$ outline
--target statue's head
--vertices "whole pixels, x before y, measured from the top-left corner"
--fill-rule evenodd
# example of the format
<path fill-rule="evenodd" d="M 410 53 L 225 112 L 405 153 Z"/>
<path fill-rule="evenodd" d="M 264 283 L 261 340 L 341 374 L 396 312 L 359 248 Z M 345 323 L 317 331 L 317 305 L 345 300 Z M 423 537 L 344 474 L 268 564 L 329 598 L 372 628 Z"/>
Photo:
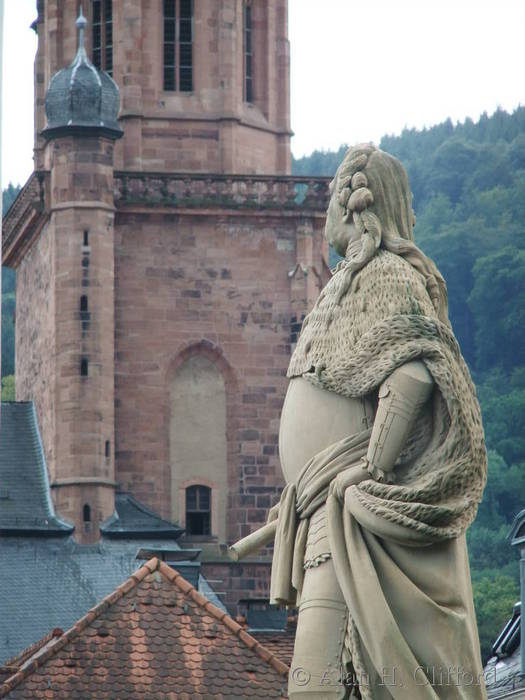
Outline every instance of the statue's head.
<path fill-rule="evenodd" d="M 401 238 L 412 242 L 415 219 L 412 207 L 412 197 L 406 172 L 400 162 L 392 156 L 380 150 L 371 144 L 360 144 L 348 150 L 330 186 L 331 198 L 327 216 L 325 233 L 329 241 L 342 257 L 351 254 L 354 259 L 362 257 L 365 264 L 385 240 Z M 352 252 L 347 250 L 350 244 Z"/>
<path fill-rule="evenodd" d="M 428 292 L 440 318 L 448 323 L 446 284 L 435 265 L 414 243 L 413 231 L 415 216 L 412 207 L 412 196 L 406 171 L 397 159 L 370 144 L 360 144 L 348 150 L 330 185 L 331 196 L 326 218 L 325 235 L 336 251 L 346 259 L 345 266 L 346 281 L 340 292 L 341 297 L 348 291 L 353 276 L 369 262 L 380 247 L 402 256 L 424 276 Z"/>

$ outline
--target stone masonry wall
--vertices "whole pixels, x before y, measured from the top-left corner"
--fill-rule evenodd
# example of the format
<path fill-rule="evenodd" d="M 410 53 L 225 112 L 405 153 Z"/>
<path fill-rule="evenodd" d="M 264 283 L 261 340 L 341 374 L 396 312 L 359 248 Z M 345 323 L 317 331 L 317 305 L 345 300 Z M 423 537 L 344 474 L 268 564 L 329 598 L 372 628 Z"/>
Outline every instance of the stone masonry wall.
<path fill-rule="evenodd" d="M 55 341 L 54 254 L 54 235 L 53 226 L 49 224 L 43 230 L 37 242 L 24 258 L 17 270 L 16 287 L 17 302 L 15 330 L 16 340 L 16 397 L 18 401 L 35 401 L 39 425 L 51 479 L 55 476 L 55 397 L 54 388 L 55 366 Z"/>
<path fill-rule="evenodd" d="M 171 467 L 169 457 L 170 389 L 178 364 L 193 353 L 204 354 L 216 362 L 225 379 L 226 391 L 229 499 L 228 504 L 228 541 L 233 542 L 264 523 L 268 508 L 276 502 L 283 484 L 278 457 L 279 415 L 287 384 L 286 372 L 291 350 L 293 312 L 289 272 L 296 267 L 296 236 L 304 217 L 282 213 L 271 217 L 263 212 L 166 214 L 117 212 L 115 248 L 115 332 L 116 368 L 115 386 L 116 478 L 122 487 L 168 518 L 173 510 L 170 500 Z M 315 235 L 315 259 L 320 265 L 322 237 Z"/>

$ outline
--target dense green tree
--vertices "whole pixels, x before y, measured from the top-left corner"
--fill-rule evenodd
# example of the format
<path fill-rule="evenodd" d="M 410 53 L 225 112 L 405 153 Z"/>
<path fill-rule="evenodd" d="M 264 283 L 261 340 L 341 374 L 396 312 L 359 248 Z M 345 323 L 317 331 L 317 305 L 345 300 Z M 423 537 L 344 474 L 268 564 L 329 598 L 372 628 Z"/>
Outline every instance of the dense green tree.
<path fill-rule="evenodd" d="M 9 184 L 2 194 L 2 215 L 5 215 L 16 198 L 21 189 L 20 185 L 13 185 L 13 183 L 9 183 Z"/>
<path fill-rule="evenodd" d="M 513 246 L 509 246 L 492 255 L 478 258 L 472 269 L 474 283 L 467 301 L 475 317 L 476 329 L 476 368 L 484 372 L 496 366 L 501 366 L 506 370 L 525 365 L 525 251 Z"/>
<path fill-rule="evenodd" d="M 15 401 L 15 379 L 14 375 L 10 375 L 2 377 L 1 386 L 1 401 Z"/>
<path fill-rule="evenodd" d="M 476 171 L 480 157 L 479 148 L 475 145 L 458 138 L 451 138 L 443 142 L 436 150 L 433 156 L 433 161 L 428 176 L 429 192 L 445 194 L 454 206 L 459 200 L 463 192 L 464 184 L 470 175 Z"/>
<path fill-rule="evenodd" d="M 525 169 L 525 133 L 521 133 L 513 139 L 509 146 L 508 152 L 508 156 L 512 167 L 516 169 Z"/>
<path fill-rule="evenodd" d="M 513 606 L 519 597 L 519 584 L 510 576 L 489 574 L 473 580 L 473 588 L 474 602 L 477 613 L 478 629 L 480 638 L 481 652 L 484 662 L 490 657 L 492 645 L 495 640 L 494 630 L 499 631 L 511 616 Z"/>

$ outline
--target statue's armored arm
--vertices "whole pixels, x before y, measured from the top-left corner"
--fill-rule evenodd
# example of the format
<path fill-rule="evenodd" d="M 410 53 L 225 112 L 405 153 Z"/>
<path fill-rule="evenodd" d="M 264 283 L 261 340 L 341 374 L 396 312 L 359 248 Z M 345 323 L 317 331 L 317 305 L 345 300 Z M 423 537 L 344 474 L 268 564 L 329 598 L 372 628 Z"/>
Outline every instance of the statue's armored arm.
<path fill-rule="evenodd" d="M 380 385 L 378 394 L 379 399 L 366 457 L 357 465 L 349 468 L 338 474 L 332 483 L 331 490 L 339 499 L 343 500 L 346 489 L 372 477 L 377 480 L 389 480 L 388 475 L 393 471 L 396 461 L 406 444 L 409 435 L 422 408 L 432 393 L 434 382 L 431 375 L 422 361 L 411 361 L 398 368 Z"/>
<path fill-rule="evenodd" d="M 368 470 L 373 477 L 380 480 L 387 478 L 387 474 L 393 470 L 394 466 L 406 443 L 407 439 L 422 408 L 431 395 L 434 382 L 430 373 L 422 361 L 411 361 L 396 369 L 380 386 L 378 395 L 379 400 L 367 454 Z"/>

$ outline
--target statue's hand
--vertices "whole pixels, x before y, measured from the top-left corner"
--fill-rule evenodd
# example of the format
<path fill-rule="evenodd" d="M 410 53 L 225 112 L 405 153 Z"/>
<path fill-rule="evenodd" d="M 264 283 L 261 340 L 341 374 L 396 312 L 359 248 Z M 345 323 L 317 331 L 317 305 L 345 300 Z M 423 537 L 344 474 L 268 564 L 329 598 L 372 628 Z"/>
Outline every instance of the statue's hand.
<path fill-rule="evenodd" d="M 344 496 L 347 488 L 351 486 L 359 483 L 364 480 L 372 478 L 366 468 L 366 462 L 362 461 L 360 464 L 351 467 L 339 473 L 331 483 L 330 485 L 329 492 L 342 502 L 344 501 Z"/>

